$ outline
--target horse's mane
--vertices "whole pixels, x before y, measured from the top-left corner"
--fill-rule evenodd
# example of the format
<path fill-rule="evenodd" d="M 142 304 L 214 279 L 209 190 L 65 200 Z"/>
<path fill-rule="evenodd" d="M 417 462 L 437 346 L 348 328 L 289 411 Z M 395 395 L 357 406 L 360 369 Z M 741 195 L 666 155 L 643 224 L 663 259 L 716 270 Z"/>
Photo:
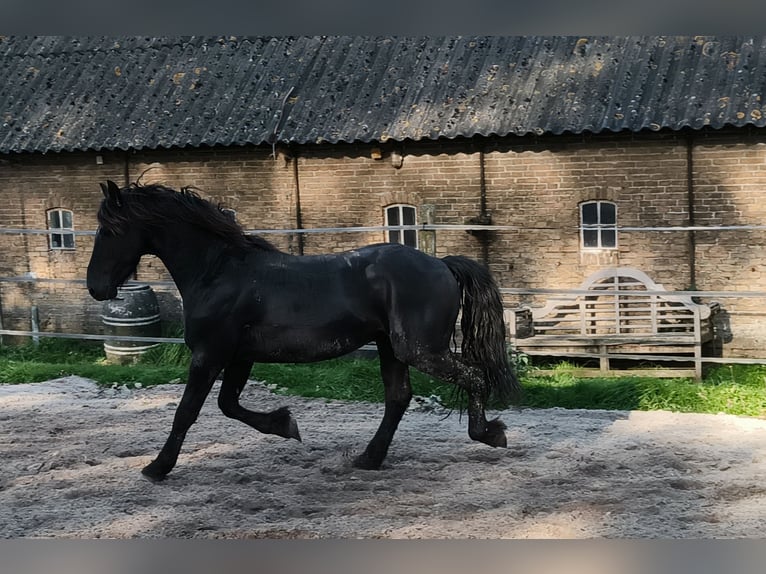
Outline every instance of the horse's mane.
<path fill-rule="evenodd" d="M 131 222 L 138 221 L 149 227 L 166 227 L 170 222 L 184 221 L 213 234 L 231 245 L 239 247 L 254 247 L 269 251 L 278 251 L 275 246 L 261 237 L 245 234 L 239 223 L 230 215 L 223 211 L 221 206 L 203 198 L 189 186 L 177 190 L 158 184 L 143 185 L 133 184 L 129 188 L 123 189 L 121 195 L 121 204 L 106 200 L 102 201 L 97 217 L 101 227 L 115 234 L 123 234 Z"/>

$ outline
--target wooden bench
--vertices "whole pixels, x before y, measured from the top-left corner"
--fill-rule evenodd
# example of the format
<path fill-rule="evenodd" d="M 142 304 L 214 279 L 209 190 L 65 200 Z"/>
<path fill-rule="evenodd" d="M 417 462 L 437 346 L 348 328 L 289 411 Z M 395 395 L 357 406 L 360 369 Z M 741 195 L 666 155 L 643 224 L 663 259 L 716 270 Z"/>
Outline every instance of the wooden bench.
<path fill-rule="evenodd" d="M 509 327 L 511 343 L 516 350 L 532 355 L 565 355 L 569 353 L 581 353 L 598 354 L 601 373 L 610 372 L 610 355 L 617 354 L 688 355 L 694 366 L 694 371 L 664 370 L 651 370 L 655 376 L 667 376 L 692 375 L 699 380 L 702 376 L 702 346 L 715 339 L 712 317 L 719 309 L 719 304 L 697 304 L 689 297 L 662 293 L 667 289 L 653 281 L 643 272 L 633 268 L 622 267 L 601 270 L 589 276 L 577 290 L 581 293 L 557 296 L 549 300 L 545 306 L 537 308 L 525 307 L 507 310 L 506 321 Z"/>

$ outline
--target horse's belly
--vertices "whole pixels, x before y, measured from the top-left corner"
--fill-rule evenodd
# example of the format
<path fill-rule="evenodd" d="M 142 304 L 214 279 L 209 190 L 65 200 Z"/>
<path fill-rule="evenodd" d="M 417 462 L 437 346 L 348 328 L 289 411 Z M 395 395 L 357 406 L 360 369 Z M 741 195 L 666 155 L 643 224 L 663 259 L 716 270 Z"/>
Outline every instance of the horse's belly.
<path fill-rule="evenodd" d="M 327 326 L 319 327 L 275 327 L 252 327 L 248 329 L 239 347 L 239 352 L 251 360 L 258 362 L 313 362 L 337 357 L 351 352 L 375 339 L 375 332 L 367 329 L 352 329 L 342 332 Z"/>

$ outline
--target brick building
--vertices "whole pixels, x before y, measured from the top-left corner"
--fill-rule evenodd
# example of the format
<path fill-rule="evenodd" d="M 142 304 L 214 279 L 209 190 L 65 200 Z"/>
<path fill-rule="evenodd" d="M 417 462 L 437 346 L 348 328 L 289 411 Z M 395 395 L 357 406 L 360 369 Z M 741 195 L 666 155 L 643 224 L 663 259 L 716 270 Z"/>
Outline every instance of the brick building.
<path fill-rule="evenodd" d="M 84 279 L 92 237 L 68 233 L 95 229 L 100 180 L 159 182 L 176 188 L 190 185 L 234 211 L 244 228 L 278 230 L 381 226 L 408 217 L 441 225 L 487 222 L 509 228 L 477 233 L 454 228 L 435 231 L 436 255 L 463 254 L 487 261 L 503 288 L 574 288 L 595 269 L 618 265 L 638 267 L 669 289 L 712 291 L 763 291 L 766 281 L 766 121 L 762 99 L 766 87 L 766 39 L 694 37 L 582 38 L 207 38 L 0 38 L 0 67 L 9 81 L 0 91 L 0 228 L 56 230 L 61 234 L 4 233 L 0 261 L 0 307 L 5 329 L 28 329 L 30 307 L 38 307 L 42 330 L 100 332 L 100 304 L 90 299 L 82 285 L 44 279 Z M 733 333 L 723 350 L 725 356 L 763 357 L 765 299 L 745 296 L 721 299 Z M 278 247 L 298 254 L 337 251 L 391 238 L 383 231 L 269 234 Z M 157 286 L 165 320 L 178 320 L 181 305 L 172 286 Z M 144 258 L 137 279 L 151 283 L 169 279 L 160 261 Z M 536 301 L 535 295 L 513 295 L 507 304 Z"/>

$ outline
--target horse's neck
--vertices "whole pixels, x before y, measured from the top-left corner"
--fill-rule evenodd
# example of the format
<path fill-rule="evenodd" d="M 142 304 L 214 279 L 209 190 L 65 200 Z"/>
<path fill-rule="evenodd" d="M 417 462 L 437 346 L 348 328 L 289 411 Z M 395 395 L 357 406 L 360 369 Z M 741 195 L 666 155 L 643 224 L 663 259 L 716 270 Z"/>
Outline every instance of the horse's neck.
<path fill-rule="evenodd" d="M 171 275 L 182 296 L 204 281 L 205 277 L 217 275 L 220 271 L 223 258 L 230 248 L 224 241 L 205 232 L 197 233 L 175 233 L 159 234 L 153 252 L 163 263 Z"/>

